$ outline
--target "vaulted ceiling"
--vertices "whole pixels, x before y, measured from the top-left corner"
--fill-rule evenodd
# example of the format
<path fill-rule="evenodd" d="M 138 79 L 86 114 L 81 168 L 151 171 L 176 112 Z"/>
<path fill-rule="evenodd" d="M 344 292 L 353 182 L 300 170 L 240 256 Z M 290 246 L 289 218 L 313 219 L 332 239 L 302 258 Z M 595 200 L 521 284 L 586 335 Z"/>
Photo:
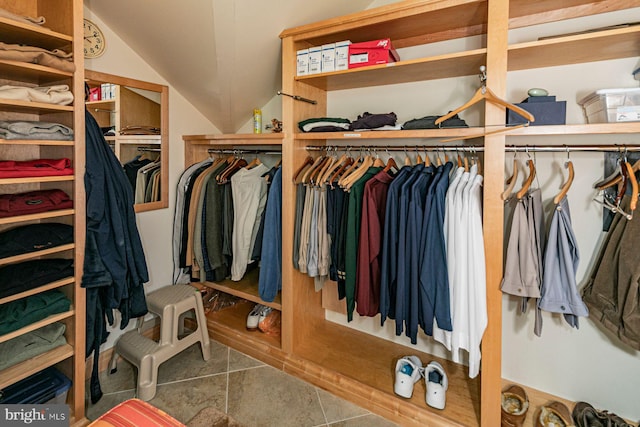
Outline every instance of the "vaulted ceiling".
<path fill-rule="evenodd" d="M 375 1 L 371 0 L 325 0 L 312 2 L 305 0 L 136 0 L 84 0 L 84 4 L 103 21 L 219 129 L 225 133 L 234 133 L 243 126 L 250 116 L 253 108 L 264 105 L 274 97 L 281 84 L 281 54 L 279 34 L 284 29 L 365 9 Z"/>

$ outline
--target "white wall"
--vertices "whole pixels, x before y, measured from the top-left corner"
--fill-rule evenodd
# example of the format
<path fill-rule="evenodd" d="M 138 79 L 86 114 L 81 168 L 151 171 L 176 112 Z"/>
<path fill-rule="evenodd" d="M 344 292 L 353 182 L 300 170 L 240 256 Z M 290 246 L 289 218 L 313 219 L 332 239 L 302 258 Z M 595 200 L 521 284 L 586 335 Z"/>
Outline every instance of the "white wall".
<path fill-rule="evenodd" d="M 633 420 L 640 419 L 640 398 L 636 388 L 640 381 L 640 354 L 604 332 L 590 319 L 580 319 L 580 329 L 571 329 L 560 316 L 545 313 L 542 337 L 538 338 L 533 333 L 534 313 L 517 314 L 517 299 L 503 296 L 503 378 L 572 400 L 585 400 L 600 408 L 608 409 Z M 379 113 L 396 112 L 400 123 L 410 119 L 427 115 L 442 114 L 462 104 L 473 94 L 479 82 L 476 76 L 373 88 L 332 92 L 328 96 L 329 115 L 354 119 L 363 112 Z M 555 67 L 510 73 L 508 79 L 508 101 L 519 102 L 524 99 L 529 88 L 542 86 L 558 99 L 567 101 L 567 124 L 585 123 L 578 100 L 596 89 L 639 86 L 630 73 L 638 66 L 638 57 L 621 60 Z M 601 229 L 602 221 L 601 208 L 591 200 L 596 195 L 591 185 L 603 176 L 603 153 L 570 153 L 577 174 L 568 195 L 581 258 L 577 278 L 579 287 L 584 286 L 591 272 L 602 237 Z M 558 34 L 622 22 L 636 22 L 640 16 L 640 8 L 618 13 L 544 26 L 535 30 L 525 29 L 511 32 L 511 43 L 533 40 L 538 36 Z M 535 184 L 541 186 L 547 221 L 551 218 L 550 203 L 567 176 L 564 164 L 566 153 L 537 153 L 536 158 L 538 178 Z M 551 143 L 583 144 L 640 143 L 640 135 L 606 136 L 507 138 L 507 144 L 547 145 Z M 412 349 L 407 337 L 395 337 L 392 322 L 387 322 L 384 329 L 379 327 L 379 318 L 360 318 L 356 317 L 349 326 L 407 345 L 407 355 Z M 401 58 L 406 59 L 474 47 L 483 43 L 481 36 L 463 41 L 440 43 L 429 47 L 428 53 L 415 48 L 400 51 Z M 449 357 L 443 347 L 422 333 L 417 348 L 440 357 Z M 471 125 L 477 125 L 482 111 L 476 108 L 462 115 Z M 327 319 L 347 325 L 344 315 L 327 311 Z M 513 156 L 507 153 L 506 175 L 511 173 Z M 525 174 L 524 165 L 527 155 L 519 154 L 522 178 Z M 408 145 L 421 144 L 418 140 L 399 143 Z M 396 160 L 403 158 L 404 153 L 396 153 Z"/>
<path fill-rule="evenodd" d="M 107 43 L 106 51 L 100 58 L 84 60 L 86 69 L 117 75 L 169 86 L 169 208 L 157 210 L 137 214 L 137 221 L 151 279 L 145 286 L 146 292 L 172 283 L 173 266 L 172 255 L 172 228 L 175 203 L 175 188 L 180 174 L 184 168 L 184 146 L 181 135 L 219 133 L 219 131 L 161 76 L 156 72 L 103 22 L 85 6 L 84 11 L 86 17 L 96 23 L 103 30 Z M 115 327 L 110 329 L 111 333 L 107 342 L 103 345 L 103 349 L 112 347 L 115 341 L 122 333 L 119 329 L 119 315 Z M 130 322 L 130 330 L 136 322 Z"/>

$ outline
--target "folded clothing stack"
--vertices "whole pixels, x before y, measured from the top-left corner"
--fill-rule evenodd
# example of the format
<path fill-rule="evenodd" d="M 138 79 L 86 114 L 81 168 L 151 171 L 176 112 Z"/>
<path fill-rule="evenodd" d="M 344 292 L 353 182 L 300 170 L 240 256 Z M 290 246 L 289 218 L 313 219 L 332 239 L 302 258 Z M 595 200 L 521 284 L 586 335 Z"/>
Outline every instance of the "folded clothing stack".
<path fill-rule="evenodd" d="M 51 290 L 0 305 L 0 335 L 4 335 L 41 320 L 51 315 L 68 311 L 71 305 L 71 301 L 59 290 Z"/>
<path fill-rule="evenodd" d="M 26 360 L 30 359 L 67 343 L 64 334 L 66 328 L 64 323 L 56 322 L 7 341 L 0 344 L 0 371 Z"/>
<path fill-rule="evenodd" d="M 37 121 L 23 121 L 14 120 L 10 121 L 0 121 L 0 138 L 8 140 L 55 140 L 66 141 L 74 139 L 74 133 L 72 129 L 64 125 L 58 123 L 54 123 Z"/>
<path fill-rule="evenodd" d="M 73 94 L 69 89 L 69 85 L 59 85 L 35 87 L 31 87 L 8 85 L 4 85 L 0 86 L 0 98 L 6 99 L 26 101 L 60 105 L 69 105 L 73 103 L 74 98 Z"/>
<path fill-rule="evenodd" d="M 4 258 L 46 249 L 67 244 L 72 243 L 74 238 L 73 233 L 73 227 L 67 224 L 55 223 L 38 223 L 19 226 L 0 233 L 0 258 Z"/>
<path fill-rule="evenodd" d="M 0 195 L 0 218 L 44 212 L 56 210 L 72 208 L 74 203 L 64 191 L 57 189 L 53 190 L 40 190 L 24 193 L 8 194 Z"/>
<path fill-rule="evenodd" d="M 58 176 L 73 175 L 74 171 L 71 165 L 71 160 L 67 158 L 59 159 L 41 159 L 25 161 L 0 161 L 0 178 L 36 177 L 49 176 Z"/>
<path fill-rule="evenodd" d="M 72 53 L 67 53 L 59 49 L 49 50 L 43 48 L 17 44 L 9 44 L 0 42 L 0 59 L 36 64 L 49 67 L 68 72 L 75 72 L 75 66 Z"/>
<path fill-rule="evenodd" d="M 444 128 L 453 128 L 468 127 L 465 121 L 456 114 L 450 118 L 437 125 L 435 123 L 436 120 L 442 116 L 426 116 L 421 118 L 409 120 L 402 125 L 403 130 L 431 129 Z"/>
<path fill-rule="evenodd" d="M 0 298 L 6 297 L 38 287 L 74 275 L 74 267 L 73 260 L 65 259 L 37 259 L 9 265 L 0 268 Z"/>
<path fill-rule="evenodd" d="M 329 117 L 320 117 L 316 118 L 312 118 L 299 122 L 298 125 L 299 129 L 303 132 L 337 132 L 346 130 L 350 130 L 351 123 L 349 119 Z"/>

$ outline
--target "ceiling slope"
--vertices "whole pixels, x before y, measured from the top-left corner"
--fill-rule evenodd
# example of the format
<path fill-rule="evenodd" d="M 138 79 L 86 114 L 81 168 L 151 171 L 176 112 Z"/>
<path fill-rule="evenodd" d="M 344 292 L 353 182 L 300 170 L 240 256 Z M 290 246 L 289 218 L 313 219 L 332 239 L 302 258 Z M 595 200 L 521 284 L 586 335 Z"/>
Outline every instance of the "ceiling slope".
<path fill-rule="evenodd" d="M 234 133 L 251 118 L 253 108 L 264 105 L 273 98 L 281 83 L 281 52 L 279 34 L 284 29 L 365 9 L 373 0 L 326 0 L 314 2 L 299 0 L 258 1 L 252 0 L 134 0 L 85 0 L 84 4 L 103 21 L 222 132 Z"/>

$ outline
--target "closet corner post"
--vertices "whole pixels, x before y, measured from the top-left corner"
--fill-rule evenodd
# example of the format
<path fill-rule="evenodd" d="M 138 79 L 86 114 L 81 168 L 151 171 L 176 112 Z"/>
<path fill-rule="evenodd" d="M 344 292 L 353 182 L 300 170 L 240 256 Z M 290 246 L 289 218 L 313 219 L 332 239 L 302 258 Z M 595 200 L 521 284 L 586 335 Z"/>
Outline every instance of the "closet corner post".
<path fill-rule="evenodd" d="M 488 323 L 482 340 L 481 389 L 480 426 L 491 427 L 499 425 L 501 421 L 502 355 L 502 296 L 500 285 L 503 273 L 503 234 L 504 206 L 500 196 L 503 189 L 504 177 L 504 160 L 505 134 L 485 137 L 484 165 L 483 230 L 485 238 L 487 315 Z M 488 5 L 487 30 L 487 84 L 496 95 L 503 98 L 506 94 L 507 76 L 507 63 L 509 16 L 509 0 L 489 0 Z M 504 108 L 486 102 L 485 119 L 485 126 L 503 124 L 505 120 Z"/>

